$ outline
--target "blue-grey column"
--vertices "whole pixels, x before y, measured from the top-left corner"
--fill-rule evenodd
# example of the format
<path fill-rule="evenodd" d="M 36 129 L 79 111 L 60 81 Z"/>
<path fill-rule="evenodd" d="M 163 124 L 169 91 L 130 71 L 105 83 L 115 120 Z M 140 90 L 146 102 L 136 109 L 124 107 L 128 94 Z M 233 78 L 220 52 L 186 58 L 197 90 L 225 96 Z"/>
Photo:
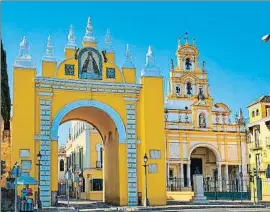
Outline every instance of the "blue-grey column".
<path fill-rule="evenodd" d="M 40 198 L 43 207 L 47 207 L 51 206 L 51 172 L 51 120 L 51 99 L 52 93 L 48 93 L 42 92 L 38 95 L 43 97 L 40 98 L 40 151 L 42 158 L 41 156 L 40 167 Z"/>
<path fill-rule="evenodd" d="M 127 123 L 127 156 L 128 176 L 128 205 L 131 206 L 136 206 L 137 204 L 137 176 L 136 169 L 137 163 L 136 158 L 137 154 L 137 150 L 136 125 L 136 103 L 137 99 L 133 98 L 125 98 L 126 103 Z"/>

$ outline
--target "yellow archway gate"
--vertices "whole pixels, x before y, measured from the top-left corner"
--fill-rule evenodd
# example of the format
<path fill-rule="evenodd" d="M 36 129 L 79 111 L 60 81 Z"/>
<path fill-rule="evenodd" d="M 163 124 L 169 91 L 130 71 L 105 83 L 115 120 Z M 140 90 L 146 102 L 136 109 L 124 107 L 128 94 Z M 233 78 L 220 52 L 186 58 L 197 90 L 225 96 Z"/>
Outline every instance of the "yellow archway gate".
<path fill-rule="evenodd" d="M 145 198 L 145 175 L 143 166 L 143 157 L 145 153 L 149 156 L 147 176 L 148 180 L 148 198 L 152 205 L 166 205 L 165 172 L 164 119 L 163 80 L 154 58 L 151 47 L 148 49 L 145 66 L 141 73 L 140 83 L 136 84 L 136 70 L 132 62 L 128 45 L 126 51 L 126 60 L 121 70 L 115 63 L 115 54 L 111 44 L 111 40 L 108 32 L 106 38 L 106 49 L 102 51 L 98 50 L 92 32 L 91 20 L 89 19 L 81 49 L 76 48 L 73 29 L 70 29 L 67 45 L 65 47 L 65 58 L 58 66 L 53 55 L 52 40 L 49 36 L 46 49 L 46 53 L 42 60 L 42 76 L 37 76 L 36 69 L 31 59 L 28 42 L 25 36 L 21 43 L 19 54 L 15 62 L 14 71 L 12 133 L 13 150 L 12 161 L 21 163 L 23 173 L 38 178 L 37 155 L 40 150 L 42 156 L 40 168 L 40 198 L 44 207 L 50 206 L 55 203 L 57 190 L 57 174 L 58 128 L 60 124 L 73 119 L 83 120 L 96 126 L 103 138 L 104 146 L 105 201 L 120 205 L 137 205 L 137 196 L 140 191 Z"/>

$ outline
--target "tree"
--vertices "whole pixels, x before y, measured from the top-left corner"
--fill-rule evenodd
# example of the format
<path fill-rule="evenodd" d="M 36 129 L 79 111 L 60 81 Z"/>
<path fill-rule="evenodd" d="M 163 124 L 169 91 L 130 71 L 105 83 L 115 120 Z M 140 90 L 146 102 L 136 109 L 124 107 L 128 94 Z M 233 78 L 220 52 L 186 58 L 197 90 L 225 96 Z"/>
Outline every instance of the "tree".
<path fill-rule="evenodd" d="M 3 118 L 4 122 L 4 130 L 9 130 L 10 128 L 10 116 L 11 106 L 10 91 L 8 81 L 7 65 L 6 60 L 6 53 L 4 49 L 3 48 L 2 39 L 1 41 L 1 101 L 1 114 Z"/>

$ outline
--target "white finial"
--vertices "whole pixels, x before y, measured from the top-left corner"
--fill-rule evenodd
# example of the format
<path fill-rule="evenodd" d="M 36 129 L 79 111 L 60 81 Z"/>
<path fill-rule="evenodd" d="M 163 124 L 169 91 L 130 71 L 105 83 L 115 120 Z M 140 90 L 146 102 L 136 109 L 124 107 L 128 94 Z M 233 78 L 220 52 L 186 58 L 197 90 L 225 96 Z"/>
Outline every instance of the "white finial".
<path fill-rule="evenodd" d="M 146 55 L 146 62 L 145 66 L 141 72 L 141 76 L 161 76 L 160 70 L 157 66 L 155 62 L 155 58 L 153 53 L 152 48 L 150 45 L 148 48 L 148 51 Z"/>
<path fill-rule="evenodd" d="M 126 47 L 125 57 L 125 61 L 123 65 L 123 68 L 135 68 L 135 67 L 132 61 L 132 56 L 130 51 L 129 44 L 127 44 Z"/>
<path fill-rule="evenodd" d="M 83 40 L 89 42 L 96 42 L 96 40 L 93 34 L 93 30 L 91 18 L 89 16 L 88 19 L 87 25 L 86 29 L 86 32 L 84 37 Z"/>
<path fill-rule="evenodd" d="M 19 53 L 15 61 L 15 67 L 26 68 L 35 68 L 35 66 L 30 55 L 30 50 L 28 42 L 26 36 L 24 36 L 22 42 L 21 41 L 20 46 Z"/>
<path fill-rule="evenodd" d="M 186 41 L 185 44 L 188 44 L 188 32 L 185 32 L 186 37 L 185 38 Z"/>
<path fill-rule="evenodd" d="M 46 47 L 46 52 L 44 58 L 43 56 L 43 61 L 56 61 L 55 57 L 53 56 L 53 52 L 54 48 L 52 43 L 52 39 L 50 35 L 49 34 L 48 41 Z"/>
<path fill-rule="evenodd" d="M 65 48 L 74 49 L 77 47 L 76 42 L 76 38 L 74 32 L 73 26 L 71 24 L 70 27 L 68 37 L 68 41 L 65 47 Z"/>
<path fill-rule="evenodd" d="M 195 48 L 196 44 L 196 40 L 197 39 L 193 38 L 193 45 Z"/>
<path fill-rule="evenodd" d="M 178 39 L 178 47 L 181 47 L 181 41 L 182 37 L 180 36 Z"/>
<path fill-rule="evenodd" d="M 105 47 L 106 52 L 111 53 L 115 52 L 114 51 L 112 44 L 112 40 L 111 36 L 110 31 L 108 28 L 106 34 L 105 38 L 106 48 Z"/>

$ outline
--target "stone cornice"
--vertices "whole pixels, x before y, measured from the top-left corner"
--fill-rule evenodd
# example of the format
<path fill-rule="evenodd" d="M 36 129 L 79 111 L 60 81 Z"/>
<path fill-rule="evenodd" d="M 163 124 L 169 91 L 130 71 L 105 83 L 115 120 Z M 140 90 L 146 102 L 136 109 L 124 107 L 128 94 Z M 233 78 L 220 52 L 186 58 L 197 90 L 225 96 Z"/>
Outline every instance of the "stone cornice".
<path fill-rule="evenodd" d="M 117 83 L 102 82 L 98 82 L 81 80 L 69 80 L 53 78 L 36 77 L 35 80 L 35 87 L 38 88 L 52 88 L 58 90 L 69 90 L 93 92 L 97 92 L 118 93 L 128 93 L 139 94 L 139 92 L 143 85 L 139 84 Z"/>

